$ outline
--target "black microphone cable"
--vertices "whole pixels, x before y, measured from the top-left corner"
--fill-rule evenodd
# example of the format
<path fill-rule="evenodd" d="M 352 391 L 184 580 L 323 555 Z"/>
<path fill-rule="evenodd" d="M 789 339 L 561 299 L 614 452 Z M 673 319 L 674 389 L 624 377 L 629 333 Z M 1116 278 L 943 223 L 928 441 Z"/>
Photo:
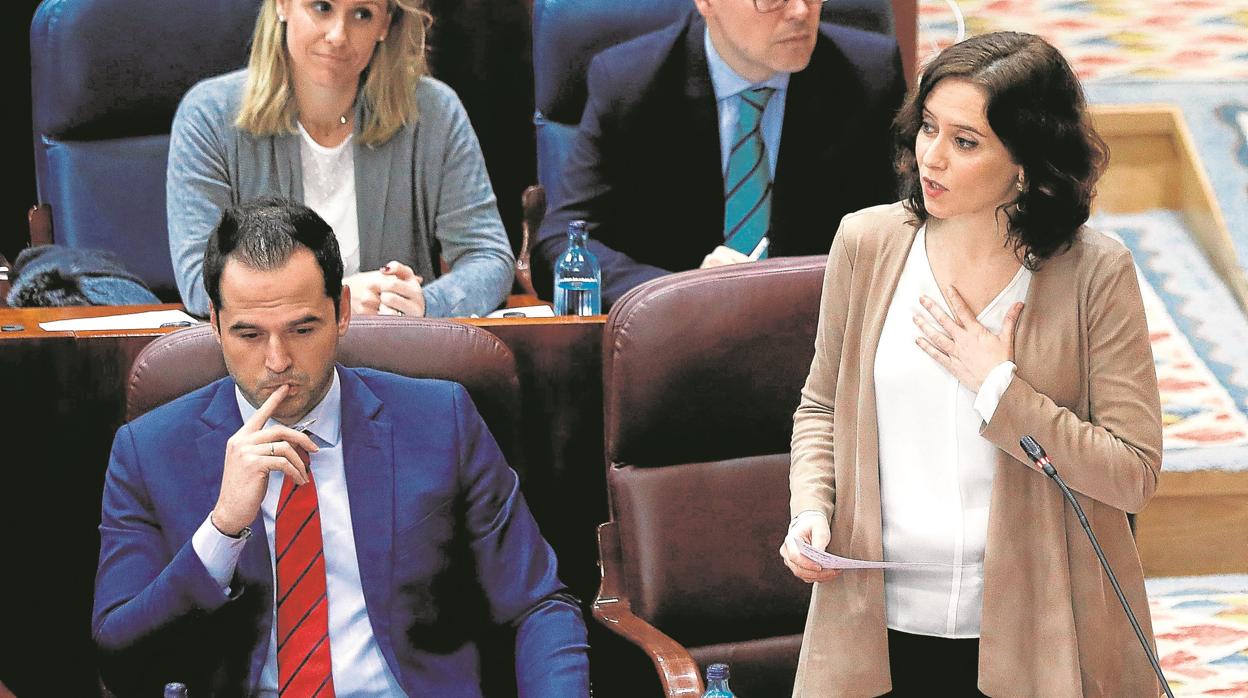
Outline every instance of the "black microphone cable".
<path fill-rule="evenodd" d="M 1081 507 L 1068 487 L 1057 472 L 1044 450 L 1034 438 L 1028 435 L 1020 439 L 1020 446 L 1032 461 L 1047 475 L 1056 482 L 1068 502 L 1072 505 L 1077 516 L 1092 545 L 1095 552 L 1133 628 L 1137 637 L 1161 683 L 1167 698 L 1174 698 L 1157 658 L 1152 651 L 1135 615 L 1130 607 Z"/>

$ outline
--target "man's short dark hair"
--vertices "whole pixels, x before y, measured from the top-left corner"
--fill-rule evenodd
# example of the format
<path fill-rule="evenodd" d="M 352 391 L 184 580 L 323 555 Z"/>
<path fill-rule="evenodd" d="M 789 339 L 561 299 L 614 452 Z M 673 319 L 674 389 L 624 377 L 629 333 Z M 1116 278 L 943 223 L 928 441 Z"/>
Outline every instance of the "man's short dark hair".
<path fill-rule="evenodd" d="M 214 308 L 220 313 L 223 306 L 220 290 L 220 279 L 226 263 L 230 258 L 255 270 L 274 270 L 285 264 L 300 244 L 313 253 L 322 272 L 326 295 L 335 302 L 336 317 L 342 290 L 343 265 L 338 244 L 332 229 L 315 211 L 299 203 L 280 197 L 266 197 L 225 209 L 219 222 L 209 239 L 205 250 L 203 267 L 204 285 Z"/>

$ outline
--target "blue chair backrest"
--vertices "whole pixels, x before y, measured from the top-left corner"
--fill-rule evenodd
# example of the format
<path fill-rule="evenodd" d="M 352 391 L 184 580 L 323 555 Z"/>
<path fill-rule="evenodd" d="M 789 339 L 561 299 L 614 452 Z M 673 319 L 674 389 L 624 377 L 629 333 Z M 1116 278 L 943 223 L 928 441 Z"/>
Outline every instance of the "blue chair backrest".
<path fill-rule="evenodd" d="M 169 132 L 174 112 L 183 94 L 199 80 L 244 66 L 259 0 L 46 0 L 37 8 L 31 27 L 33 129 L 38 200 L 52 206 L 55 242 L 75 247 L 103 248 L 115 252 L 128 268 L 145 280 L 162 298 L 178 298 L 167 238 L 165 180 Z"/>
<path fill-rule="evenodd" d="M 549 190 L 558 177 L 586 102 L 586 75 L 591 58 L 604 49 L 675 22 L 694 9 L 692 0 L 534 0 L 533 49 L 539 181 Z M 821 20 L 894 36 L 894 21 L 890 0 L 832 0 L 823 5 Z"/>

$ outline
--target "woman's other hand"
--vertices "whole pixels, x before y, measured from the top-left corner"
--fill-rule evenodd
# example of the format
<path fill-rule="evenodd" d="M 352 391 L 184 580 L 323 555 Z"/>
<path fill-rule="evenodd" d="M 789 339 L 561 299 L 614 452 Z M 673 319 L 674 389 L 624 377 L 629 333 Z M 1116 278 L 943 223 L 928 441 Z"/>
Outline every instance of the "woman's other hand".
<path fill-rule="evenodd" d="M 840 575 L 840 570 L 824 569 L 801 553 L 800 542 L 804 541 L 817 550 L 825 550 L 830 540 L 830 531 L 828 521 L 822 513 L 811 511 L 800 514 L 791 524 L 785 539 L 779 551 L 785 564 L 795 576 L 807 583 L 828 581 Z"/>
<path fill-rule="evenodd" d="M 379 270 L 354 274 L 344 279 L 344 283 L 351 288 L 352 312 L 358 314 L 405 315 L 416 317 L 424 316 L 425 308 L 421 277 L 415 274 L 411 268 L 396 261 L 391 261 Z"/>
<path fill-rule="evenodd" d="M 380 284 L 382 277 L 380 271 L 358 272 L 343 279 L 343 284 L 351 288 L 351 297 L 352 313 L 358 315 L 374 315 L 379 313 L 380 299 Z"/>
<path fill-rule="evenodd" d="M 930 298 L 921 295 L 920 302 L 929 315 L 915 314 L 914 321 L 923 334 L 915 340 L 919 347 L 947 370 L 962 384 L 976 393 L 992 369 L 1004 362 L 1013 360 L 1013 348 L 1015 329 L 1023 307 L 1022 302 L 1016 302 L 1005 315 L 1000 333 L 994 334 L 978 322 L 975 315 L 955 287 L 949 286 L 948 298 L 953 314 L 951 318 Z"/>
<path fill-rule="evenodd" d="M 379 287 L 379 313 L 385 315 L 403 315 L 422 318 L 425 314 L 425 303 L 422 286 L 423 279 L 408 266 L 396 261 L 391 261 L 380 269 L 381 280 Z"/>

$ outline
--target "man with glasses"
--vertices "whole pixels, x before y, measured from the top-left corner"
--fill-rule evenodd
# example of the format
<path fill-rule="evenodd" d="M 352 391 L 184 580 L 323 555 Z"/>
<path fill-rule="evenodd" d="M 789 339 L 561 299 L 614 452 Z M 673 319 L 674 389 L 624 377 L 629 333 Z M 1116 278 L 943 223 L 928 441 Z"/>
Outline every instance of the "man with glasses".
<path fill-rule="evenodd" d="M 560 181 L 548 193 L 552 204 L 539 233 L 538 256 L 553 267 L 563 250 L 569 221 L 588 220 L 592 248 L 603 270 L 603 303 L 606 308 L 633 286 L 670 272 L 742 262 L 766 257 L 827 253 L 841 217 L 850 211 L 896 199 L 889 128 L 905 89 L 897 46 L 891 37 L 820 22 L 821 0 L 692 0 L 696 10 L 677 23 L 608 49 L 594 58 L 588 71 L 588 100 Z"/>

